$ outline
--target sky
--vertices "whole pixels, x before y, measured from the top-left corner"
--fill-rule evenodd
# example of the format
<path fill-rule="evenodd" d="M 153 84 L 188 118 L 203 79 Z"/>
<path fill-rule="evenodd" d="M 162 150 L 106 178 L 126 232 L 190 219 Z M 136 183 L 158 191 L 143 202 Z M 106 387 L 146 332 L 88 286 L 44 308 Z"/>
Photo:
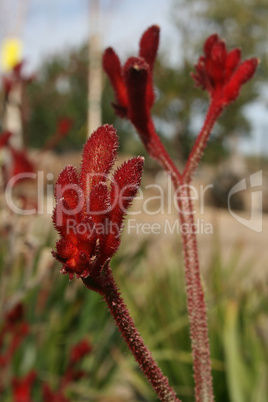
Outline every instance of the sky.
<path fill-rule="evenodd" d="M 23 40 L 24 50 L 23 56 L 27 63 L 27 69 L 32 72 L 47 58 L 56 53 L 62 53 L 67 49 L 80 45 L 88 39 L 90 27 L 89 18 L 89 0 L 0 0 L 0 40 L 9 35 L 17 35 Z M 180 61 L 180 46 L 179 39 L 172 21 L 172 8 L 173 0 L 100 0 L 101 8 L 101 15 L 99 28 L 103 48 L 113 46 L 121 57 L 132 52 L 137 52 L 139 38 L 144 30 L 154 23 L 161 27 L 160 51 L 165 48 L 165 55 L 174 66 Z M 268 124 L 268 113 L 264 107 L 257 104 L 247 110 L 252 120 L 254 128 L 254 136 L 249 140 L 245 140 L 240 143 L 241 150 L 245 153 L 253 152 L 257 154 L 264 152 L 268 155 L 268 141 L 265 141 Z"/>
<path fill-rule="evenodd" d="M 22 32 L 22 36 L 24 44 L 24 56 L 28 60 L 28 64 L 34 68 L 40 64 L 43 59 L 56 52 L 63 52 L 65 48 L 81 44 L 87 40 L 89 33 L 90 26 L 89 21 L 89 9 L 88 0 L 28 0 L 29 4 L 27 14 Z M 136 51 L 138 40 L 142 32 L 149 26 L 156 23 L 162 27 L 162 43 L 166 43 L 172 40 L 174 29 L 170 23 L 171 6 L 172 0 L 156 0 L 152 1 L 136 0 L 101 0 L 101 17 L 99 29 L 101 33 L 102 44 L 104 48 L 110 45 L 120 49 L 123 53 L 131 50 Z"/>

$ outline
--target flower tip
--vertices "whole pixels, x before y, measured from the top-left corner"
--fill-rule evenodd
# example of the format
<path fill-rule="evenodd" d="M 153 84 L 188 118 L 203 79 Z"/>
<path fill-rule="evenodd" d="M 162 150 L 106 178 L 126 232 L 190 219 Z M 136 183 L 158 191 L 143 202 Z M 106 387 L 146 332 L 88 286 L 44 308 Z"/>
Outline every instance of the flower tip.
<path fill-rule="evenodd" d="M 113 79 L 115 75 L 119 74 L 121 68 L 120 61 L 118 56 L 112 47 L 107 47 L 109 48 L 106 48 L 103 54 L 102 60 L 102 64 L 105 71 L 109 77 Z"/>
<path fill-rule="evenodd" d="M 155 24 L 152 25 L 145 30 L 142 36 L 142 38 L 145 36 L 149 35 L 151 36 L 152 34 L 157 35 L 159 35 L 160 31 L 160 29 L 159 25 Z"/>
<path fill-rule="evenodd" d="M 206 39 L 204 46 L 204 51 L 205 55 L 209 55 L 214 44 L 218 42 L 219 42 L 220 39 L 218 34 L 216 33 L 215 33 L 211 35 Z"/>
<path fill-rule="evenodd" d="M 149 27 L 147 31 L 149 31 L 149 30 L 155 33 L 159 34 L 160 32 L 160 26 L 156 24 L 153 24 L 153 25 Z"/>
<path fill-rule="evenodd" d="M 146 159 L 142 156 L 138 156 L 136 157 L 137 163 L 137 165 L 142 169 L 143 169 L 145 160 Z"/>
<path fill-rule="evenodd" d="M 115 53 L 114 49 L 111 47 L 107 47 L 104 51 L 103 55 L 103 59 L 106 58 L 106 57 L 111 55 Z"/>
<path fill-rule="evenodd" d="M 148 71 L 149 67 L 147 63 L 143 58 L 139 57 L 130 57 L 126 62 L 124 67 L 124 71 L 125 73 L 130 71 L 133 70 L 138 72 L 143 71 Z"/>
<path fill-rule="evenodd" d="M 158 25 L 153 25 L 147 29 L 143 34 L 140 40 L 139 47 L 139 56 L 145 60 L 148 64 L 149 65 L 151 70 L 153 69 L 153 68 L 157 53 L 159 44 L 160 29 Z"/>

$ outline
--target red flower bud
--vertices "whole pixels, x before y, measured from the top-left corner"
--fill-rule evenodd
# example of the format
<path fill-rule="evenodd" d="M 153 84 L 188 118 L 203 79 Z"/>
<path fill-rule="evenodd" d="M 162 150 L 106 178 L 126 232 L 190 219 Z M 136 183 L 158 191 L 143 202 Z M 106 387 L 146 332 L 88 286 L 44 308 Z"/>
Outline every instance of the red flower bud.
<path fill-rule="evenodd" d="M 37 376 L 36 372 L 32 369 L 25 377 L 20 379 L 15 378 L 14 377 L 12 381 L 13 397 L 15 402 L 31 402 L 32 400 L 31 396 L 31 392 L 33 385 L 34 382 Z"/>
<path fill-rule="evenodd" d="M 139 46 L 140 48 L 139 53 L 139 57 L 143 58 L 149 65 L 152 72 L 154 65 L 159 45 L 159 41 L 160 29 L 157 25 L 153 25 L 144 32 L 141 38 Z"/>
<path fill-rule="evenodd" d="M 133 94 L 134 81 L 130 79 L 128 74 L 126 72 L 130 69 L 130 65 L 135 58 L 137 64 L 132 66 L 132 70 L 136 69 L 137 75 L 142 75 L 144 72 L 144 67 L 141 68 L 141 64 L 146 65 L 146 85 L 141 88 L 137 88 L 136 92 L 143 90 L 144 93 L 140 95 L 146 103 L 146 109 L 150 110 L 154 103 L 155 95 L 154 95 L 152 74 L 159 43 L 159 34 L 160 30 L 158 26 L 154 25 L 145 31 L 141 38 L 140 42 L 139 57 L 137 58 L 133 57 L 129 58 L 122 69 L 120 61 L 114 50 L 111 48 L 106 49 L 103 56 L 103 67 L 109 78 L 112 86 L 114 88 L 116 99 L 116 103 L 112 103 L 115 111 L 120 117 L 128 117 L 135 126 L 135 121 L 132 121 L 132 116 L 134 115 L 143 113 L 143 104 L 137 106 L 131 102 L 136 99 L 130 96 Z M 133 78 L 135 81 L 135 71 L 133 71 Z M 142 83 L 138 79 L 138 85 Z"/>
<path fill-rule="evenodd" d="M 148 132 L 146 127 L 148 123 L 150 114 L 150 109 L 147 100 L 147 94 L 149 71 L 149 65 L 142 58 L 132 57 L 127 60 L 127 61 L 124 67 L 124 78 L 126 83 L 129 102 L 128 116 L 132 123 L 136 127 L 138 131 L 143 132 Z"/>
<path fill-rule="evenodd" d="M 247 60 L 240 64 L 230 80 L 227 84 L 224 89 L 224 96 L 223 98 L 225 103 L 228 103 L 235 100 L 238 96 L 241 88 L 244 83 L 251 79 L 255 72 L 258 64 L 258 60 L 256 58 L 252 58 L 252 59 Z"/>
<path fill-rule="evenodd" d="M 126 117 L 128 104 L 126 87 L 123 78 L 121 64 L 119 58 L 113 49 L 109 46 L 104 53 L 103 58 L 103 67 L 110 80 L 112 86 L 115 92 L 116 99 L 117 103 L 113 105 L 117 111 L 120 117 Z"/>
<path fill-rule="evenodd" d="M 213 99 L 218 98 L 219 102 L 224 105 L 236 99 L 243 84 L 247 82 L 252 77 L 255 72 L 258 62 L 256 58 L 250 59 L 240 64 L 241 53 L 240 49 L 236 48 L 227 53 L 225 42 L 221 40 L 217 34 L 213 34 L 207 39 L 204 46 L 204 56 L 200 57 L 198 62 L 195 66 L 196 72 L 191 74 L 197 86 L 208 91 Z"/>
<path fill-rule="evenodd" d="M 56 206 L 53 215 L 53 223 L 61 237 L 56 244 L 56 249 L 53 254 L 63 265 L 61 272 L 69 275 L 71 279 L 75 273 L 79 277 L 83 278 L 99 276 L 106 263 L 108 262 L 119 246 L 124 214 L 136 194 L 141 181 L 143 158 L 134 158 L 122 165 L 114 174 L 110 190 L 107 184 L 107 177 L 115 161 L 117 155 L 118 141 L 116 133 L 112 126 L 104 125 L 96 130 L 89 139 L 84 147 L 80 175 L 73 166 L 67 166 L 60 175 L 57 181 L 55 189 Z"/>
<path fill-rule="evenodd" d="M 68 133 L 71 129 L 73 125 L 73 121 L 71 118 L 67 117 L 62 117 L 64 118 L 60 118 L 57 124 L 57 131 L 60 136 L 63 137 L 68 134 Z"/>
<path fill-rule="evenodd" d="M 8 146 L 10 137 L 12 136 L 12 133 L 9 131 L 5 131 L 1 133 L 0 140 L 0 149 L 5 146 Z"/>
<path fill-rule="evenodd" d="M 86 340 L 82 340 L 72 348 L 70 358 L 70 365 L 72 365 L 74 364 L 83 358 L 83 357 L 91 352 L 92 348 L 88 341 Z"/>

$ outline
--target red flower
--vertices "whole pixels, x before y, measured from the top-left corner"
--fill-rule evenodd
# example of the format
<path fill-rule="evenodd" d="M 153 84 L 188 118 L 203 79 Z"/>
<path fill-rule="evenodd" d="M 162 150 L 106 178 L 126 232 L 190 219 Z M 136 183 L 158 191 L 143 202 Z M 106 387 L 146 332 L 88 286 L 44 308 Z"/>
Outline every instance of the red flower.
<path fill-rule="evenodd" d="M 113 176 L 110 189 L 107 185 L 107 177 L 115 161 L 117 154 L 118 141 L 116 133 L 112 126 L 104 125 L 96 130 L 84 146 L 80 175 L 73 166 L 67 166 L 60 174 L 55 187 L 56 206 L 53 215 L 53 223 L 61 237 L 56 244 L 56 251 L 52 252 L 55 258 L 59 260 L 63 265 L 61 272 L 69 275 L 72 280 L 75 273 L 79 277 L 84 278 L 89 277 L 94 278 L 99 277 L 102 270 L 119 247 L 124 215 L 136 194 L 140 184 L 143 166 L 143 157 L 132 158 L 116 170 Z"/>
<path fill-rule="evenodd" d="M 20 150 L 13 147 L 9 142 L 12 133 L 8 131 L 1 132 L 0 141 L 0 149 L 6 146 L 11 155 L 11 160 L 9 165 L 4 165 L 4 169 L 3 173 L 4 177 L 4 181 L 6 182 L 15 176 L 21 174 L 20 178 L 16 179 L 15 185 L 25 179 L 29 179 L 29 176 L 23 177 L 23 173 L 35 173 L 35 167 L 29 158 L 26 150 Z"/>
<path fill-rule="evenodd" d="M 22 320 L 24 316 L 24 308 L 22 303 L 17 303 L 12 310 L 7 313 L 5 317 L 5 320 L 8 325 L 12 325 Z"/>
<path fill-rule="evenodd" d="M 145 31 L 140 41 L 139 57 L 132 57 L 127 60 L 123 68 L 122 68 L 118 57 L 114 50 L 110 47 L 106 50 L 103 56 L 103 67 L 109 78 L 114 89 L 116 97 L 116 103 L 112 103 L 115 111 L 120 117 L 128 117 L 134 125 L 139 123 L 137 116 L 138 112 L 142 112 L 147 115 L 154 103 L 155 95 L 154 95 L 152 74 L 159 43 L 159 34 L 160 30 L 158 26 L 154 25 Z M 141 106 L 137 103 L 141 101 Z"/>
<path fill-rule="evenodd" d="M 33 384 L 36 378 L 36 373 L 35 371 L 31 371 L 25 377 L 20 379 L 14 378 L 13 378 L 12 382 L 13 398 L 14 402 L 31 402 L 32 400 L 30 394 L 31 396 L 31 392 L 33 385 Z"/>
<path fill-rule="evenodd" d="M 123 67 L 121 67 L 120 61 L 115 51 L 111 48 L 106 49 L 103 56 L 103 67 L 109 78 L 115 92 L 116 102 L 112 104 L 118 116 L 128 118 L 135 127 L 148 153 L 165 167 L 165 168 L 172 163 L 156 133 L 151 115 L 151 109 L 154 103 L 155 99 L 153 84 L 153 69 L 157 53 L 159 42 L 159 36 L 160 30 L 158 26 L 154 25 L 145 31 L 141 38 L 139 48 L 139 56 L 129 58 Z"/>
<path fill-rule="evenodd" d="M 5 146 L 9 146 L 9 140 L 12 135 L 13 134 L 9 131 L 5 131 L 1 133 L 0 140 L 0 149 Z"/>
<path fill-rule="evenodd" d="M 0 332 L 0 348 L 3 349 L 4 340 L 7 336 L 8 342 L 4 350 L 0 350 L 0 361 L 2 367 L 7 366 L 11 361 L 15 352 L 18 348 L 29 331 L 29 325 L 24 320 L 24 309 L 22 304 L 18 303 L 14 308 L 5 315 L 4 324 Z"/>
<path fill-rule="evenodd" d="M 91 352 L 92 348 L 88 341 L 86 340 L 82 340 L 72 348 L 70 358 L 70 364 L 71 366 L 81 359 L 87 354 Z"/>
<path fill-rule="evenodd" d="M 223 105 L 227 104 L 236 99 L 243 84 L 250 80 L 254 73 L 258 64 L 258 59 L 254 58 L 241 62 L 241 50 L 236 48 L 227 53 L 225 42 L 216 34 L 212 34 L 206 41 L 204 45 L 204 56 L 200 56 L 199 60 L 195 66 L 196 72 L 191 75 L 194 78 L 196 85 L 209 92 L 212 99 L 218 97 Z"/>
<path fill-rule="evenodd" d="M 61 390 L 56 392 L 52 390 L 48 384 L 44 384 L 42 389 L 43 397 L 43 401 L 46 402 L 69 402 L 70 400 L 66 398 L 63 394 Z"/>
<path fill-rule="evenodd" d="M 73 125 L 73 121 L 71 118 L 67 117 L 63 117 L 59 119 L 57 125 L 57 133 L 61 136 L 59 137 L 63 137 L 68 134 L 68 133 L 71 129 Z"/>
<path fill-rule="evenodd" d="M 23 83 L 27 84 L 31 82 L 35 79 L 35 75 L 33 74 L 28 76 L 23 74 L 23 68 L 25 64 L 25 62 L 23 59 L 22 61 L 16 64 L 8 75 L 2 77 L 2 83 L 4 91 L 6 98 L 8 98 L 9 94 L 14 87 L 15 87 L 17 83 Z"/>
<path fill-rule="evenodd" d="M 16 183 L 24 179 L 23 174 L 25 173 L 35 173 L 35 168 L 33 164 L 28 157 L 28 156 L 25 150 L 20 150 L 16 149 L 11 146 L 9 146 L 10 151 L 12 156 L 12 162 L 11 171 L 9 177 L 10 178 L 11 178 L 19 174 L 22 174 L 22 175 L 21 179 L 16 181 Z M 29 178 L 28 176 L 27 179 Z"/>
<path fill-rule="evenodd" d="M 64 395 L 64 391 L 67 386 L 72 382 L 76 381 L 87 374 L 84 371 L 77 369 L 76 364 L 79 361 L 87 354 L 91 352 L 91 346 L 87 340 L 82 340 L 71 349 L 70 357 L 69 362 L 65 371 L 63 375 L 57 391 L 53 391 L 48 384 L 43 384 L 43 398 L 45 402 L 68 402 L 69 400 Z"/>

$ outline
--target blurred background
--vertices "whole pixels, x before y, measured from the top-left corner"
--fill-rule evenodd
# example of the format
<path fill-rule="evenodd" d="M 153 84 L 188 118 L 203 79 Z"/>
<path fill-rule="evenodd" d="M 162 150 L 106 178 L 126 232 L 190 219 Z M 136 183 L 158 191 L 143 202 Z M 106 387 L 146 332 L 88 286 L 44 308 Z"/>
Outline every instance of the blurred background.
<path fill-rule="evenodd" d="M 0 245 L 0 361 L 3 371 L 0 381 L 0 399 L 4 401 L 18 401 L 19 388 L 29 391 L 26 401 L 48 400 L 44 388 L 50 386 L 50 399 L 59 397 L 60 392 L 69 401 L 156 401 L 155 396 L 125 346 L 99 295 L 89 291 L 76 279 L 70 283 L 67 277 L 59 274 L 60 265 L 52 259 L 50 251 L 57 237 L 51 222 L 53 203 L 53 186 L 61 169 L 68 164 L 79 166 L 82 147 L 90 133 L 102 123 L 114 124 L 118 132 L 120 143 L 119 162 L 137 153 L 146 157 L 142 189 L 144 198 L 134 203 L 132 212 L 140 210 L 146 201 L 150 212 L 135 215 L 137 223 L 160 223 L 164 229 L 167 220 L 172 227 L 178 216 L 174 207 L 169 208 L 169 180 L 156 163 L 149 158 L 130 123 L 115 116 L 111 103 L 115 97 L 101 66 L 102 52 L 108 46 L 113 46 L 123 63 L 128 56 L 137 54 L 139 40 L 143 31 L 153 23 L 161 27 L 160 47 L 154 73 L 156 97 L 153 114 L 157 131 L 177 165 L 182 169 L 204 120 L 208 104 L 207 95 L 195 87 L 190 76 L 207 36 L 215 32 L 225 39 L 228 48 L 241 47 L 243 58 L 258 57 L 260 62 L 256 75 L 242 90 L 239 99 L 228 107 L 214 127 L 208 147 L 194 181 L 197 197 L 195 204 L 201 265 L 208 309 L 214 382 L 216 401 L 248 402 L 268 402 L 268 294 L 267 247 L 268 225 L 268 143 L 266 139 L 268 126 L 268 29 L 268 5 L 267 0 L 227 1 L 203 0 L 158 0 L 145 2 L 124 0 L 0 0 L 1 74 L 0 137 L 1 190 Z M 156 359 L 183 401 L 193 401 L 194 397 L 188 320 L 186 307 L 181 239 L 179 233 L 146 233 L 132 229 L 126 220 L 121 248 L 111 262 L 116 280 L 140 331 Z M 71 350 L 83 338 L 90 344 L 90 351 L 79 361 L 80 379 L 74 376 L 65 384 Z M 245 179 L 246 187 L 232 196 L 228 207 L 228 196 L 234 185 Z M 164 201 L 159 198 L 150 184 L 161 186 L 165 193 Z M 29 178 L 14 181 L 10 194 L 8 184 L 17 175 L 26 173 Z M 260 179 L 254 184 L 250 179 L 255 173 Z M 35 378 L 27 381 L 27 375 L 34 370 Z M 20 314 L 8 315 L 19 307 Z"/>

